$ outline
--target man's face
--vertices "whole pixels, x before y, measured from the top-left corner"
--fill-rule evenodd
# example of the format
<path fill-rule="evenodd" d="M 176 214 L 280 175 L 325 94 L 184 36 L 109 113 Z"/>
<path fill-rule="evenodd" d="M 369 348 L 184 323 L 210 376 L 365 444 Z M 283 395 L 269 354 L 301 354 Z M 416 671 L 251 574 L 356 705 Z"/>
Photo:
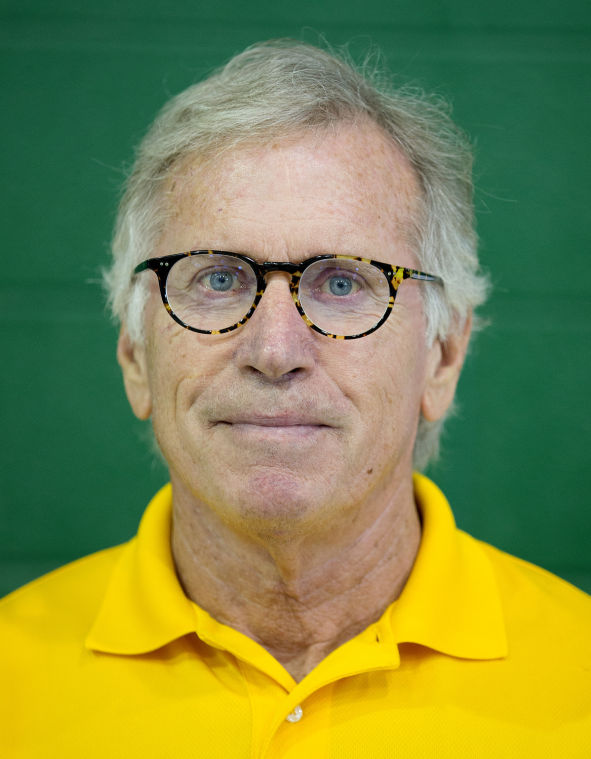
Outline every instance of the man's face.
<path fill-rule="evenodd" d="M 329 529 L 341 518 L 358 518 L 360 506 L 377 514 L 410 479 L 413 444 L 422 401 L 434 364 L 426 345 L 420 288 L 431 285 L 409 281 L 401 286 L 392 315 L 381 328 L 364 339 L 335 341 L 311 330 L 300 317 L 291 298 L 288 275 L 277 271 L 269 275 L 266 291 L 252 318 L 236 331 L 216 336 L 193 333 L 177 325 L 163 309 L 154 277 L 145 316 L 146 344 L 134 352 L 145 389 L 129 393 L 138 416 L 151 414 L 157 439 L 170 468 L 175 498 L 190 499 L 235 528 L 256 534 Z M 169 186 L 170 217 L 153 257 L 195 249 L 215 249 L 245 253 L 258 261 L 300 261 L 317 254 L 334 253 L 362 256 L 409 267 L 418 266 L 411 247 L 412 219 L 419 193 L 412 169 L 375 126 L 343 126 L 336 132 L 302 136 L 264 147 L 250 147 L 232 151 L 207 166 L 185 163 Z"/>

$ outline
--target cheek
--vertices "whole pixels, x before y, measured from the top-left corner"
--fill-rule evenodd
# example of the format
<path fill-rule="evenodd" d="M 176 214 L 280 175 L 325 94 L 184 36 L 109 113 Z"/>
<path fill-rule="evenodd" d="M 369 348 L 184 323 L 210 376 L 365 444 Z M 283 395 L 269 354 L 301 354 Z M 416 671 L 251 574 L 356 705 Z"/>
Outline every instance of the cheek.
<path fill-rule="evenodd" d="M 185 378 L 196 374 L 199 370 L 199 359 L 203 352 L 195 349 L 199 337 L 177 325 L 163 308 L 155 309 L 152 301 L 146 311 L 146 328 L 148 333 L 147 350 L 150 384 L 153 401 L 153 422 L 155 426 L 159 424 L 162 414 L 170 419 L 176 400 L 179 387 Z"/>
<path fill-rule="evenodd" d="M 382 343 L 364 364 L 362 384 L 364 402 L 363 421 L 368 423 L 367 434 L 373 433 L 377 446 L 398 447 L 405 444 L 412 445 L 409 441 L 415 435 L 419 417 L 425 377 L 425 355 L 421 344 L 412 339 L 402 339 L 404 335 L 398 334 L 398 339 Z"/>
<path fill-rule="evenodd" d="M 183 455 L 191 451 L 191 459 L 195 457 L 199 449 L 207 446 L 207 411 L 218 397 L 223 397 L 232 385 L 231 339 L 218 338 L 214 344 L 211 337 L 185 330 L 168 317 L 168 321 L 158 323 L 160 328 L 151 346 L 151 373 L 153 404 L 152 420 L 155 432 L 165 455 Z"/>

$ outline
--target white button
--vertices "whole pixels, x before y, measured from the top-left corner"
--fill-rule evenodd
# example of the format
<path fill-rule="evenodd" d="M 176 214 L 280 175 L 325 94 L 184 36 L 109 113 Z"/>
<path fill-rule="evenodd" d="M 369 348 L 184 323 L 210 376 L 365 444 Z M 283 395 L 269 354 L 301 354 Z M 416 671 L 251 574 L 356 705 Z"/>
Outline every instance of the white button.
<path fill-rule="evenodd" d="M 303 712 L 301 706 L 297 705 L 294 709 L 292 713 L 291 713 L 286 717 L 286 721 L 293 723 L 298 722 L 302 718 Z"/>

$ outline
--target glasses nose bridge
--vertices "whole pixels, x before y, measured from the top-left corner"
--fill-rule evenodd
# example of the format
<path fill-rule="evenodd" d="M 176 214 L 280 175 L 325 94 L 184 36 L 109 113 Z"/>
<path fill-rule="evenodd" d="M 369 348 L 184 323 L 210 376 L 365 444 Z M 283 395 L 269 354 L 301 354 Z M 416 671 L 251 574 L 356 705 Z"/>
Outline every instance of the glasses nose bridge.
<path fill-rule="evenodd" d="M 300 271 L 299 265 L 291 262 L 277 262 L 270 261 L 258 264 L 258 268 L 261 275 L 265 280 L 268 274 L 275 271 L 283 272 L 289 274 L 291 278 L 295 273 Z"/>
<path fill-rule="evenodd" d="M 301 274 L 301 269 L 299 265 L 291 262 L 278 262 L 268 261 L 257 264 L 257 273 L 261 285 L 260 289 L 261 295 L 265 290 L 268 284 L 267 275 L 273 272 L 281 272 L 289 275 L 289 286 L 294 298 Z"/>

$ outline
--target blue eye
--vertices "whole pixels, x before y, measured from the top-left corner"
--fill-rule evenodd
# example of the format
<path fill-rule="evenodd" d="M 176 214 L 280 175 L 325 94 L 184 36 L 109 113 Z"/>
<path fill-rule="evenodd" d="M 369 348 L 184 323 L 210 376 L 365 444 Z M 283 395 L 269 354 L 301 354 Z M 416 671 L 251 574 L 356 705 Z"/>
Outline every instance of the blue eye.
<path fill-rule="evenodd" d="M 230 290 L 234 283 L 234 277 L 230 272 L 224 271 L 218 271 L 220 272 L 215 272 L 209 275 L 208 282 L 211 289 L 220 292 L 224 292 Z"/>
<path fill-rule="evenodd" d="M 345 296 L 350 294 L 353 288 L 353 283 L 351 279 L 343 276 L 334 276 L 329 279 L 328 285 L 331 293 L 336 296 Z"/>

